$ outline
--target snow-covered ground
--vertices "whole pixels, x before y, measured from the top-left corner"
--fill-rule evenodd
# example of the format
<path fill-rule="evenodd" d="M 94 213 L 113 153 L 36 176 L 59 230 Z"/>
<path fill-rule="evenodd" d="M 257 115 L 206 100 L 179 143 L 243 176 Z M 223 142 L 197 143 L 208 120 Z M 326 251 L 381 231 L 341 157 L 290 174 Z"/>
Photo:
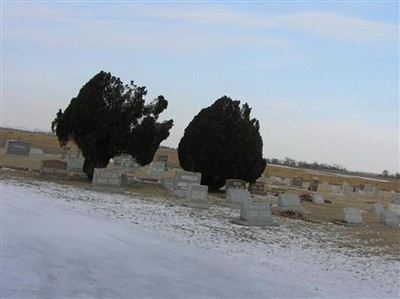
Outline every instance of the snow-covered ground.
<path fill-rule="evenodd" d="M 102 193 L 51 183 L 19 179 L 3 178 L 1 184 L 1 298 L 400 298 L 399 287 L 399 256 L 379 256 L 359 247 L 353 250 L 336 245 L 341 242 L 352 242 L 343 235 L 344 227 L 312 223 L 286 218 L 276 219 L 281 226 L 268 228 L 244 227 L 230 222 L 240 216 L 238 211 L 214 205 L 208 210 L 195 210 L 178 205 L 172 200 L 156 198 L 145 199 L 135 194 L 126 195 Z"/>

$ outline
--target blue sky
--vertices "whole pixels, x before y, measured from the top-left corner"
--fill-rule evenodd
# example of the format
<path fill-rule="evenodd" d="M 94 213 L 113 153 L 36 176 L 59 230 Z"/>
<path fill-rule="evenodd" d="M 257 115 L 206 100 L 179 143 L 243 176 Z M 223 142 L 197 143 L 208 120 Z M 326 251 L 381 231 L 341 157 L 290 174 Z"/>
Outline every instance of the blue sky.
<path fill-rule="evenodd" d="M 223 2 L 128 2 L 83 1 L 69 2 L 22 2 L 2 1 L 2 59 L 1 126 L 18 126 L 34 129 L 49 130 L 50 124 L 59 108 L 65 109 L 86 82 L 101 70 L 108 71 L 127 83 L 131 80 L 148 88 L 148 102 L 162 93 L 169 102 L 169 107 L 163 114 L 162 119 L 174 119 L 174 127 L 164 145 L 177 147 L 185 128 L 199 111 L 224 95 L 247 103 L 253 108 L 252 116 L 260 120 L 265 158 L 280 158 L 289 157 L 302 161 L 338 164 L 352 170 L 380 172 L 386 168 L 392 173 L 400 171 L 399 152 L 399 3 L 395 1 L 377 2 L 367 1 L 301 2 Z"/>

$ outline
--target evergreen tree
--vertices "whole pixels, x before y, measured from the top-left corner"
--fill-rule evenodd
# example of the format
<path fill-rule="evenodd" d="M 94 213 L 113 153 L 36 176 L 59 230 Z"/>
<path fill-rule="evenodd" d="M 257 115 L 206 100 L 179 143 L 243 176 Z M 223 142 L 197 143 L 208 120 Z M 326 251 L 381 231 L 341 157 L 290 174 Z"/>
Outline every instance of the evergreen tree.
<path fill-rule="evenodd" d="M 255 118 L 251 119 L 250 116 L 251 109 L 247 103 L 240 107 L 240 101 L 234 101 L 228 97 L 224 96 L 216 101 L 213 105 L 202 110 L 194 118 L 185 130 L 184 135 L 180 141 L 178 148 L 178 155 L 181 167 L 185 170 L 198 172 L 202 173 L 202 184 L 208 185 L 211 190 L 216 190 L 222 187 L 225 183 L 225 179 L 241 179 L 253 183 L 257 180 L 263 172 L 266 166 L 266 160 L 262 158 L 262 151 L 263 143 L 262 138 L 259 132 L 259 122 Z"/>
<path fill-rule="evenodd" d="M 145 165 L 151 162 L 159 144 L 169 136 L 169 131 L 173 125 L 173 121 L 156 122 L 160 113 L 167 109 L 168 102 L 161 95 L 146 106 L 144 98 L 147 93 L 146 87 L 138 87 L 131 81 L 130 85 L 124 85 L 122 81 L 109 73 L 101 71 L 85 84 L 81 89 L 77 97 L 73 98 L 64 112 L 60 109 L 52 123 L 52 131 L 56 133 L 61 146 L 65 148 L 70 140 L 74 141 L 80 149 L 85 159 L 83 170 L 91 180 L 95 168 L 103 168 L 107 166 L 110 159 L 117 155 L 124 154 L 129 154 L 141 165 Z"/>

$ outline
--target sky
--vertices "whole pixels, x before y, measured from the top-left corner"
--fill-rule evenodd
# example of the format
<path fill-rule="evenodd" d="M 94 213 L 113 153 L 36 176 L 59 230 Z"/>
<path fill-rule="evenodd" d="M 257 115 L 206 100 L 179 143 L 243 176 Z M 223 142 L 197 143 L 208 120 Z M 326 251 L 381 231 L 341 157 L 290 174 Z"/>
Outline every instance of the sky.
<path fill-rule="evenodd" d="M 291 158 L 302 161 L 337 164 L 351 170 L 381 173 L 385 169 L 391 173 L 400 172 L 399 144 L 399 5 L 397 1 L 171 1 L 1 1 L 1 125 L 48 131 L 58 109 L 65 109 L 83 85 L 101 70 L 110 72 L 127 84 L 132 80 L 138 85 L 148 87 L 147 103 L 162 94 L 168 101 L 168 109 L 161 114 L 160 120 L 174 119 L 170 137 L 161 145 L 177 147 L 185 129 L 195 115 L 224 95 L 247 104 L 252 108 L 251 116 L 259 120 L 265 158 Z"/>

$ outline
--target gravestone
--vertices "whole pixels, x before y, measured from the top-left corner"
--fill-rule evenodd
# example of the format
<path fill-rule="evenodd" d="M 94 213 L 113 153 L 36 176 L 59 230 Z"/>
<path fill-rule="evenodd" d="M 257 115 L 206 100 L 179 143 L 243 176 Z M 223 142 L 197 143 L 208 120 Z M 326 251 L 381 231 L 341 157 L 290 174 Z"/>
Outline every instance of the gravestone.
<path fill-rule="evenodd" d="M 113 158 L 113 162 L 114 166 L 118 166 L 118 168 L 121 164 L 124 158 L 124 156 L 116 156 L 114 157 Z"/>
<path fill-rule="evenodd" d="M 153 175 L 159 176 L 163 174 L 165 170 L 165 166 L 163 162 L 151 162 L 149 166 L 149 175 L 155 176 Z"/>
<path fill-rule="evenodd" d="M 392 194 L 391 203 L 394 204 L 400 204 L 400 193 L 394 193 Z"/>
<path fill-rule="evenodd" d="M 291 178 L 291 182 L 290 187 L 301 188 L 303 188 L 303 178 L 298 176 L 295 176 Z"/>
<path fill-rule="evenodd" d="M 241 189 L 245 190 L 246 188 L 246 182 L 244 180 L 236 179 L 227 179 L 226 182 L 225 186 L 226 190 L 231 189 Z"/>
<path fill-rule="evenodd" d="M 31 148 L 30 151 L 29 156 L 40 156 L 44 155 L 44 153 L 43 149 L 37 148 Z"/>
<path fill-rule="evenodd" d="M 394 227 L 398 228 L 399 227 L 399 223 L 398 219 L 396 215 L 393 211 L 382 212 L 380 219 L 380 223 L 390 227 Z"/>
<path fill-rule="evenodd" d="M 325 181 L 321 183 L 321 187 L 325 189 L 328 189 L 330 186 L 331 185 L 327 182 Z"/>
<path fill-rule="evenodd" d="M 400 204 L 396 204 L 393 203 L 389 204 L 388 209 L 388 211 L 392 211 L 393 212 L 398 216 L 400 216 Z"/>
<path fill-rule="evenodd" d="M 312 194 L 312 200 L 314 204 L 318 204 L 318 205 L 326 203 L 324 201 L 323 195 L 318 193 L 314 193 L 316 194 Z"/>
<path fill-rule="evenodd" d="M 83 171 L 83 165 L 85 160 L 84 157 L 79 154 L 79 153 L 71 151 L 68 151 L 67 156 L 67 168 L 68 172 L 81 173 L 82 175 Z"/>
<path fill-rule="evenodd" d="M 199 185 L 200 185 L 201 181 L 201 173 L 193 172 L 182 171 L 178 171 L 175 175 L 174 186 L 174 194 L 180 196 L 186 196 L 190 184 Z"/>
<path fill-rule="evenodd" d="M 384 212 L 384 209 L 382 205 L 383 204 L 375 203 L 373 205 L 372 203 L 371 210 L 372 212 L 378 215 L 379 215 Z"/>
<path fill-rule="evenodd" d="M 42 175 L 48 175 L 53 176 L 64 177 L 67 173 L 67 164 L 65 161 L 57 160 L 42 160 L 41 163 L 39 174 Z"/>
<path fill-rule="evenodd" d="M 349 207 L 343 209 L 342 219 L 346 224 L 350 225 L 359 226 L 363 225 L 363 222 L 361 212 L 359 209 Z"/>
<path fill-rule="evenodd" d="M 241 208 L 240 219 L 233 221 L 234 223 L 247 226 L 277 226 L 278 224 L 273 221 L 270 205 L 267 203 L 244 203 Z"/>
<path fill-rule="evenodd" d="M 319 183 L 319 180 L 315 178 L 313 178 L 312 181 L 311 181 L 309 186 L 308 189 L 309 190 L 313 192 L 317 192 Z"/>
<path fill-rule="evenodd" d="M 93 189 L 101 191 L 112 192 L 122 193 L 125 192 L 121 188 L 121 176 L 119 172 L 117 171 L 105 168 L 95 168 L 94 171 L 92 183 L 92 189 Z"/>
<path fill-rule="evenodd" d="M 348 195 L 353 192 L 353 187 L 350 185 L 343 185 L 342 188 L 342 192 L 344 195 Z"/>
<path fill-rule="evenodd" d="M 210 205 L 207 200 L 208 186 L 202 185 L 198 185 L 190 184 L 187 193 L 186 202 L 182 204 L 187 207 L 203 209 L 207 209 L 211 206 Z"/>
<path fill-rule="evenodd" d="M 358 193 L 359 196 L 365 196 L 366 194 L 364 190 L 359 190 Z"/>
<path fill-rule="evenodd" d="M 331 193 L 333 194 L 337 194 L 337 186 L 333 185 L 329 186 L 331 187 Z"/>
<path fill-rule="evenodd" d="M 231 189 L 233 188 L 226 190 L 225 199 L 227 200 L 222 205 L 227 207 L 240 209 L 244 203 L 252 203 L 251 195 L 249 191 L 248 190 L 238 189 Z"/>
<path fill-rule="evenodd" d="M 374 185 L 371 189 L 371 194 L 372 198 L 377 199 L 379 196 L 379 188 L 375 186 Z"/>
<path fill-rule="evenodd" d="M 173 190 L 174 186 L 174 182 L 173 178 L 167 177 L 163 177 L 161 180 L 161 185 L 163 189 L 168 190 L 168 191 Z"/>
<path fill-rule="evenodd" d="M 302 214 L 303 210 L 301 206 L 300 198 L 297 194 L 287 193 L 282 193 L 284 194 L 279 194 L 278 199 L 278 208 L 280 212 L 292 212 L 296 214 Z"/>
<path fill-rule="evenodd" d="M 165 168 L 166 167 L 168 163 L 168 155 L 157 155 L 156 158 L 156 162 L 159 162 L 164 163 Z"/>
<path fill-rule="evenodd" d="M 283 184 L 289 187 L 291 183 L 291 179 L 289 178 L 284 178 L 283 180 Z"/>
<path fill-rule="evenodd" d="M 267 193 L 263 190 L 265 190 L 265 183 L 261 181 L 257 181 L 256 183 L 250 184 L 249 185 L 249 190 L 251 194 L 261 195 L 265 195 Z"/>
<path fill-rule="evenodd" d="M 120 173 L 131 174 L 136 174 L 140 166 L 137 164 L 131 156 L 122 156 L 120 160 L 118 164 L 119 164 L 117 168 Z"/>
<path fill-rule="evenodd" d="M 30 157 L 29 156 L 31 147 L 29 143 L 21 141 L 13 140 L 7 140 L 5 144 L 5 149 L 4 151 L 5 155 L 20 156 Z"/>

